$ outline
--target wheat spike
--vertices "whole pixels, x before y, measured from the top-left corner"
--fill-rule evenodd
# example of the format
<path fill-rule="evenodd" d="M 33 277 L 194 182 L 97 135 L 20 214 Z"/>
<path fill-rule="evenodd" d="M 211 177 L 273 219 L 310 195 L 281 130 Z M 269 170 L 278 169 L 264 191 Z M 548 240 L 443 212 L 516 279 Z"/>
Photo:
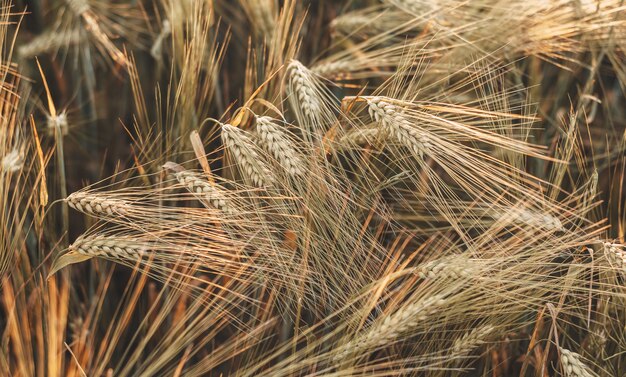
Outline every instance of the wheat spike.
<path fill-rule="evenodd" d="M 384 318 L 380 323 L 373 326 L 365 333 L 341 347 L 341 351 L 335 357 L 335 361 L 339 362 L 345 360 L 349 355 L 354 354 L 358 355 L 363 352 L 391 344 L 396 341 L 399 337 L 412 331 L 419 326 L 432 315 L 438 311 L 446 302 L 443 295 L 436 295 L 408 305 L 400 309 L 394 313 Z"/>
<path fill-rule="evenodd" d="M 67 5 L 75 14 L 79 16 L 90 10 L 90 6 L 87 0 L 66 0 Z"/>
<path fill-rule="evenodd" d="M 225 124 L 222 127 L 222 137 L 225 145 L 233 155 L 235 160 L 243 173 L 250 180 L 252 184 L 258 187 L 265 187 L 270 186 L 273 182 L 272 174 L 261 157 L 257 152 L 255 146 L 250 137 L 245 131 L 231 125 Z"/>
<path fill-rule="evenodd" d="M 225 190 L 217 184 L 212 184 L 205 179 L 199 174 L 187 171 L 176 172 L 175 175 L 176 179 L 182 184 L 202 202 L 208 204 L 212 207 L 228 214 L 235 214 L 236 212 L 229 202 L 224 193 Z"/>
<path fill-rule="evenodd" d="M 453 280 L 469 278 L 475 275 L 475 269 L 471 266 L 467 260 L 457 260 L 449 258 L 448 258 L 431 261 L 417 268 L 417 274 L 423 279 L 448 279 Z"/>
<path fill-rule="evenodd" d="M 607 259 L 616 267 L 625 271 L 626 273 L 626 251 L 623 250 L 623 245 L 608 242 L 604 242 L 603 247 L 604 253 Z"/>
<path fill-rule="evenodd" d="M 356 146 L 362 146 L 369 145 L 373 144 L 376 139 L 382 135 L 379 128 L 370 127 L 372 128 L 360 128 L 354 129 L 349 131 L 338 140 L 339 148 L 350 148 Z"/>
<path fill-rule="evenodd" d="M 495 214 L 494 218 L 505 218 L 509 221 L 513 221 L 515 223 L 526 225 L 533 227 L 556 231 L 564 231 L 565 229 L 561 221 L 555 216 L 548 214 L 537 213 L 528 209 L 522 209 L 514 209 L 508 213 L 504 214 Z"/>
<path fill-rule="evenodd" d="M 50 135 L 54 135 L 58 126 L 58 128 L 63 136 L 67 135 L 68 131 L 68 119 L 67 114 L 64 110 L 54 116 L 48 115 L 46 121 L 47 130 Z"/>
<path fill-rule="evenodd" d="M 115 45 L 110 39 L 105 29 L 100 25 L 103 25 L 101 20 L 93 11 L 88 1 L 89 0 L 66 0 L 66 3 L 69 8 L 77 17 L 81 18 L 84 25 L 85 30 L 99 43 L 101 48 L 106 51 L 111 58 L 117 63 L 124 66 L 127 66 L 128 62 L 125 56 Z"/>
<path fill-rule="evenodd" d="M 157 60 L 161 58 L 163 46 L 165 39 L 171 34 L 172 30 L 170 21 L 164 18 L 161 29 L 159 33 L 155 39 L 151 48 L 150 53 L 153 58 Z"/>
<path fill-rule="evenodd" d="M 1 167 L 2 167 L 2 171 L 6 172 L 10 172 L 10 173 L 18 171 L 22 168 L 24 161 L 24 157 L 22 153 L 16 147 L 2 158 Z"/>
<path fill-rule="evenodd" d="M 287 135 L 278 125 L 274 123 L 272 118 L 264 116 L 256 118 L 256 128 L 260 141 L 263 145 L 289 174 L 293 176 L 300 176 L 304 173 L 303 169 L 304 163 L 294 145 Z"/>
<path fill-rule="evenodd" d="M 320 110 L 320 104 L 314 89 L 311 84 L 311 72 L 302 64 L 296 60 L 292 60 L 287 69 L 290 74 L 289 80 L 294 89 L 299 105 L 308 119 L 314 119 L 316 115 Z"/>
<path fill-rule="evenodd" d="M 375 97 L 365 97 L 368 105 L 368 110 L 370 117 L 381 125 L 383 129 L 399 143 L 413 151 L 418 157 L 423 158 L 424 153 L 428 152 L 432 147 L 430 137 L 423 131 L 413 126 L 409 120 L 405 117 L 397 106 L 391 103 L 392 100 L 385 97 L 377 96 Z"/>
<path fill-rule="evenodd" d="M 112 199 L 97 193 L 78 192 L 74 192 L 65 199 L 65 200 L 70 207 L 78 211 L 92 215 L 106 215 L 110 216 L 127 214 L 130 206 L 126 201 L 118 199 Z"/>
<path fill-rule="evenodd" d="M 75 252 L 82 255 L 92 257 L 103 257 L 113 259 L 124 259 L 137 260 L 141 258 L 148 249 L 147 245 L 141 243 L 135 240 L 121 237 L 97 235 L 99 236 L 80 236 L 69 248 L 69 252 Z"/>
<path fill-rule="evenodd" d="M 63 48 L 81 43 L 84 38 L 82 33 L 77 29 L 74 30 L 61 32 L 53 31 L 48 31 L 41 34 L 34 38 L 29 42 L 18 47 L 17 52 L 20 57 L 25 58 L 32 57 L 46 53 L 56 51 Z"/>
<path fill-rule="evenodd" d="M 463 356 L 468 354 L 481 345 L 485 344 L 485 339 L 494 331 L 494 327 L 490 325 L 486 325 L 481 327 L 473 329 L 473 330 L 465 334 L 460 338 L 456 339 L 453 345 L 452 350 L 453 355 Z"/>
<path fill-rule="evenodd" d="M 351 66 L 350 62 L 346 61 L 331 61 L 327 62 L 323 62 L 312 67 L 311 71 L 321 76 L 326 77 L 332 77 L 337 76 L 340 74 L 350 72 Z"/>
<path fill-rule="evenodd" d="M 563 367 L 564 371 L 566 377 L 597 377 L 597 375 L 593 372 L 583 363 L 579 354 L 563 348 L 560 348 L 560 354 L 561 352 L 560 360 Z"/>

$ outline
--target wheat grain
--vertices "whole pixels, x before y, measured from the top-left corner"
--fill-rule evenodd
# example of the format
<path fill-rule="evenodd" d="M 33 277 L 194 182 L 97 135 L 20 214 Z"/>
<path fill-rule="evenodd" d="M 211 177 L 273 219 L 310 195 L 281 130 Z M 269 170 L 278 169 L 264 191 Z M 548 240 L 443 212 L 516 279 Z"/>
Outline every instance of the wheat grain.
<path fill-rule="evenodd" d="M 118 215 L 126 215 L 131 207 L 127 201 L 116 199 L 111 199 L 96 193 L 78 192 L 74 192 L 65 199 L 65 200 L 70 207 L 78 211 L 92 215 L 107 215 L 111 216 Z"/>
<path fill-rule="evenodd" d="M 69 251 L 92 257 L 103 257 L 113 259 L 124 259 L 137 260 L 141 258 L 148 249 L 147 245 L 134 239 L 119 237 L 98 235 L 96 236 L 80 236 L 73 244 L 69 246 Z"/>
<path fill-rule="evenodd" d="M 272 118 L 264 116 L 256 118 L 256 130 L 259 135 L 259 139 L 263 145 L 289 174 L 293 176 L 299 176 L 303 175 L 304 162 L 300 157 L 293 143 L 282 129 L 278 125 L 274 123 Z"/>
<path fill-rule="evenodd" d="M 18 171 L 23 168 L 24 158 L 23 154 L 18 148 L 14 148 L 2 158 L 1 166 L 3 171 L 12 173 Z"/>
<path fill-rule="evenodd" d="M 489 337 L 494 330 L 494 327 L 490 325 L 486 325 L 481 327 L 476 328 L 469 332 L 465 334 L 460 338 L 455 340 L 451 351 L 453 355 L 458 356 L 463 356 L 469 354 L 470 352 L 486 343 L 486 338 Z"/>
<path fill-rule="evenodd" d="M 273 182 L 272 174 L 258 153 L 253 142 L 246 132 L 232 125 L 224 124 L 222 127 L 222 136 L 224 143 L 228 149 L 233 155 L 240 169 L 253 185 L 260 187 L 265 187 L 270 186 Z"/>
<path fill-rule="evenodd" d="M 368 112 L 371 118 L 380 124 L 385 131 L 398 142 L 402 145 L 408 148 L 421 158 L 426 152 L 430 151 L 432 147 L 431 138 L 422 130 L 413 126 L 409 120 L 403 115 L 401 111 L 396 105 L 392 104 L 392 100 L 385 97 L 378 96 L 374 97 L 364 97 L 368 105 Z"/>
<path fill-rule="evenodd" d="M 596 377 L 598 376 L 594 373 L 583 363 L 579 354 L 563 348 L 560 348 L 560 354 L 561 352 L 560 360 L 563 367 L 565 376 L 568 377 Z"/>

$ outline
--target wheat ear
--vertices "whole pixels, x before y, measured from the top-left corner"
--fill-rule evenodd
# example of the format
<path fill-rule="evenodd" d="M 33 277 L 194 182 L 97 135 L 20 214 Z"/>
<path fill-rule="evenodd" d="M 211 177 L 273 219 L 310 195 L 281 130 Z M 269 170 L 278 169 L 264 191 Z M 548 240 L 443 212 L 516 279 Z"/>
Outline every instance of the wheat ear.
<path fill-rule="evenodd" d="M 128 62 L 125 56 L 115 45 L 109 38 L 106 33 L 102 28 L 98 17 L 93 12 L 89 4 L 88 0 L 66 0 L 66 4 L 71 11 L 84 22 L 85 28 L 101 45 L 115 62 L 127 67 Z"/>
<path fill-rule="evenodd" d="M 579 354 L 563 348 L 560 348 L 560 354 L 561 352 L 560 360 L 563 367 L 565 376 L 568 377 L 597 377 L 597 375 L 593 372 L 582 362 L 582 358 Z"/>
<path fill-rule="evenodd" d="M 225 145 L 232 154 L 240 169 L 253 185 L 260 187 L 270 186 L 273 182 L 272 174 L 258 153 L 249 135 L 244 131 L 231 125 L 225 124 L 222 127 L 222 137 Z"/>
<path fill-rule="evenodd" d="M 423 279 L 442 279 L 455 280 L 469 278 L 475 275 L 475 269 L 471 266 L 467 260 L 457 260 L 450 258 L 445 258 L 432 261 L 418 267 L 417 274 Z"/>
<path fill-rule="evenodd" d="M 142 257 L 148 248 L 146 245 L 135 240 L 119 237 L 97 235 L 99 236 L 80 236 L 69 248 L 69 252 L 75 252 L 82 255 L 92 257 L 103 257 L 116 260 L 123 259 L 137 260 Z"/>
<path fill-rule="evenodd" d="M 486 343 L 486 339 L 493 333 L 495 327 L 488 325 L 476 328 L 471 331 L 466 333 L 460 338 L 455 340 L 451 351 L 453 355 L 458 356 L 464 356 Z"/>
<path fill-rule="evenodd" d="M 443 295 L 436 295 L 408 305 L 400 309 L 394 313 L 386 317 L 379 323 L 369 328 L 367 332 L 350 341 L 341 347 L 341 351 L 334 357 L 335 361 L 339 362 L 346 359 L 349 355 L 354 354 L 358 355 L 369 350 L 376 349 L 383 346 L 391 344 L 404 334 L 410 333 L 441 308 L 446 302 Z"/>
<path fill-rule="evenodd" d="M 368 105 L 368 112 L 371 118 L 375 121 L 393 138 L 402 145 L 409 148 L 420 158 L 433 147 L 429 136 L 422 130 L 413 126 L 409 120 L 403 115 L 401 109 L 392 103 L 393 100 L 386 97 L 377 96 L 375 97 L 364 97 Z"/>
<path fill-rule="evenodd" d="M 124 215 L 128 213 L 130 206 L 126 201 L 118 199 L 111 199 L 96 193 L 74 192 L 65 199 L 65 200 L 70 207 L 81 212 L 92 215 L 106 215 L 110 216 L 117 215 Z"/>
<path fill-rule="evenodd" d="M 182 184 L 201 201 L 209 204 L 214 208 L 231 215 L 237 213 L 230 204 L 224 193 L 225 190 L 216 184 L 212 184 L 198 174 L 192 172 L 185 171 L 174 174 L 178 181 Z"/>
<path fill-rule="evenodd" d="M 69 124 L 67 114 L 65 111 L 61 111 L 54 116 L 48 115 L 46 121 L 47 130 L 50 135 L 54 135 L 57 129 L 58 128 L 63 136 L 67 135 L 69 130 Z"/>
<path fill-rule="evenodd" d="M 303 169 L 304 163 L 293 143 L 282 129 L 269 117 L 263 116 L 256 119 L 256 129 L 261 143 L 274 157 L 287 172 L 293 176 L 300 176 L 304 173 Z"/>
<path fill-rule="evenodd" d="M 341 75 L 339 74 L 350 72 L 352 66 L 351 62 L 345 61 L 332 61 L 328 62 L 323 62 L 319 64 L 314 65 L 311 70 L 314 73 L 324 77 L 331 77 Z"/>
<path fill-rule="evenodd" d="M 18 171 L 22 168 L 24 161 L 24 157 L 22 152 L 18 148 L 14 148 L 2 158 L 1 165 L 1 171 L 8 172 L 12 173 Z"/>
<path fill-rule="evenodd" d="M 537 228 L 555 231 L 564 231 L 565 229 L 561 221 L 555 216 L 548 214 L 535 212 L 528 209 L 521 209 L 514 209 L 509 213 L 504 214 L 498 213 L 493 214 L 493 218 L 504 218 L 512 222 Z"/>
<path fill-rule="evenodd" d="M 604 253 L 607 259 L 616 267 L 626 272 L 626 251 L 622 250 L 623 245 L 608 242 L 604 242 L 603 247 Z"/>
<path fill-rule="evenodd" d="M 87 0 L 66 0 L 67 5 L 75 14 L 79 16 L 90 10 L 90 6 Z"/>
<path fill-rule="evenodd" d="M 171 25 L 170 20 L 164 19 L 162 23 L 162 27 L 159 33 L 155 39 L 151 48 L 150 53 L 153 58 L 157 60 L 161 58 L 163 46 L 165 40 L 171 33 Z"/>
<path fill-rule="evenodd" d="M 37 36 L 27 43 L 20 46 L 17 50 L 18 55 L 23 58 L 32 57 L 60 49 L 64 47 L 79 44 L 84 38 L 80 30 L 76 29 L 76 30 L 61 32 L 51 31 L 45 32 Z"/>
<path fill-rule="evenodd" d="M 316 115 L 320 110 L 320 104 L 315 92 L 315 90 L 311 84 L 311 72 L 302 64 L 296 60 L 292 60 L 287 69 L 290 74 L 289 79 L 293 88 L 299 104 L 307 118 L 314 119 Z"/>

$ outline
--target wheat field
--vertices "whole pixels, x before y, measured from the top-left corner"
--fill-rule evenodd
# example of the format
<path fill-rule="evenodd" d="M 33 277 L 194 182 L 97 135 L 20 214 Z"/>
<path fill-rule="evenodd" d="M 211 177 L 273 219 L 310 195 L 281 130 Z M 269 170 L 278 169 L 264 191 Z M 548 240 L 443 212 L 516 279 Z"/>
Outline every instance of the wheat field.
<path fill-rule="evenodd" d="M 626 377 L 626 1 L 615 0 L 0 0 L 0 376 L 40 377 L 125 376 L 227 376 Z"/>

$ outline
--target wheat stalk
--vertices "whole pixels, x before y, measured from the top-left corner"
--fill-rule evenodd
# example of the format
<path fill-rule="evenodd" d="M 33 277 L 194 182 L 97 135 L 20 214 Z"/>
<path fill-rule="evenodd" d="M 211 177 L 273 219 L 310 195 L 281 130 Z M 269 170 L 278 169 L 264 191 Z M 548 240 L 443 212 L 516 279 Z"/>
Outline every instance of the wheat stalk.
<path fill-rule="evenodd" d="M 253 185 L 260 187 L 265 187 L 270 186 L 273 182 L 273 175 L 259 155 L 251 138 L 246 132 L 238 128 L 225 123 L 222 127 L 222 137 L 225 145 L 233 155 L 240 169 Z"/>
<path fill-rule="evenodd" d="M 274 123 L 272 118 L 266 116 L 256 117 L 256 128 L 260 141 L 263 145 L 289 174 L 293 176 L 300 176 L 304 174 L 304 163 L 294 145 L 287 135 L 278 125 Z"/>
<path fill-rule="evenodd" d="M 378 96 L 373 97 L 363 97 L 366 101 L 368 105 L 368 112 L 371 118 L 377 122 L 393 138 L 402 145 L 408 148 L 421 158 L 427 152 L 432 148 L 431 139 L 424 131 L 412 125 L 410 121 L 403 115 L 401 110 L 396 105 L 392 104 L 393 100 L 386 97 Z"/>
<path fill-rule="evenodd" d="M 597 377 L 597 375 L 593 372 L 582 362 L 582 358 L 579 354 L 563 348 L 560 348 L 560 354 L 561 352 L 560 360 L 563 367 L 564 371 L 566 377 Z"/>

